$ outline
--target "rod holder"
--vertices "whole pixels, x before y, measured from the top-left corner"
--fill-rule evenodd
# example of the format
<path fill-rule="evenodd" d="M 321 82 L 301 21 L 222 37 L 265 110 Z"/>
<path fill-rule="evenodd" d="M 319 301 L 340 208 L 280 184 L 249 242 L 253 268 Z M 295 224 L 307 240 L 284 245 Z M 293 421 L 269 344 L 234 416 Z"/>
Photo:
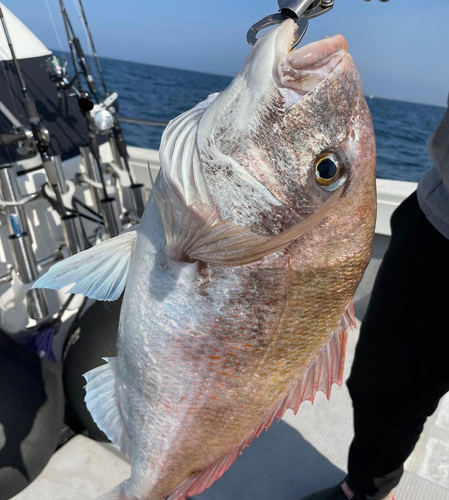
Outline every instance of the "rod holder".
<path fill-rule="evenodd" d="M 145 209 L 145 201 L 144 184 L 132 184 L 130 187 L 132 202 L 135 213 L 140 218 L 142 217 Z"/>
<path fill-rule="evenodd" d="M 112 198 L 106 198 L 101 200 L 100 204 L 100 208 L 106 228 L 107 233 L 110 238 L 117 236 L 120 234 L 121 223 L 117 207 L 116 199 L 111 197 Z"/>
<path fill-rule="evenodd" d="M 27 292 L 27 308 L 29 316 L 36 321 L 40 321 L 44 319 L 48 316 L 48 309 L 43 289 L 32 289 Z"/>
<path fill-rule="evenodd" d="M 33 282 L 38 278 L 38 268 L 34 253 L 31 245 L 31 241 L 27 232 L 20 235 L 14 234 L 9 237 L 15 268 L 22 282 L 26 284 Z M 35 289 L 27 291 L 27 306 L 29 315 L 32 319 L 41 320 L 48 316 L 48 308 L 43 290 L 39 289 Z"/>
<path fill-rule="evenodd" d="M 74 214 L 72 214 L 61 217 L 61 224 L 65 242 L 70 254 L 70 255 L 74 255 L 84 250 L 85 248 L 82 236 L 81 225 L 80 220 L 78 215 Z"/>
<path fill-rule="evenodd" d="M 117 166 L 122 170 L 123 170 L 123 166 L 122 159 L 115 137 L 111 134 L 109 137 L 109 142 L 114 161 Z"/>
<path fill-rule="evenodd" d="M 44 166 L 48 180 L 52 186 L 57 185 L 61 194 L 65 194 L 68 192 L 69 188 L 67 184 L 65 174 L 63 168 L 62 160 L 60 156 L 56 155 L 57 156 L 51 156 L 49 160 L 44 162 Z"/>
<path fill-rule="evenodd" d="M 101 183 L 101 180 L 98 169 L 95 166 L 91 151 L 89 146 L 81 146 L 80 151 L 87 173 L 88 177 L 97 183 Z M 100 212 L 101 208 L 101 201 L 103 197 L 102 190 L 99 189 L 89 184 L 89 188 L 92 196 L 94 207 L 97 212 Z"/>
<path fill-rule="evenodd" d="M 2 199 L 7 202 L 19 202 L 22 200 L 17 181 L 17 177 L 11 164 L 0 168 L 0 190 Z M 28 223 L 24 206 L 18 205 L 16 206 L 6 206 L 5 209 L 10 230 L 14 235 L 14 228 L 12 227 L 11 216 L 16 214 L 20 217 L 20 222 L 24 232 L 29 233 Z"/>

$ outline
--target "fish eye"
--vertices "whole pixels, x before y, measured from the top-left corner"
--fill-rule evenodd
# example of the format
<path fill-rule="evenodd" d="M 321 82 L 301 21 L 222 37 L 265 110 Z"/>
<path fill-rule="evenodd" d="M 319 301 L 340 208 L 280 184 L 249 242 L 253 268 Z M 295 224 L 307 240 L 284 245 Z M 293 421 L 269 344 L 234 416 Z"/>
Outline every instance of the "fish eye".
<path fill-rule="evenodd" d="M 338 158 L 332 152 L 327 152 L 322 154 L 317 158 L 315 166 L 315 180 L 320 186 L 327 190 L 333 190 L 340 186 L 342 174 L 342 167 Z"/>

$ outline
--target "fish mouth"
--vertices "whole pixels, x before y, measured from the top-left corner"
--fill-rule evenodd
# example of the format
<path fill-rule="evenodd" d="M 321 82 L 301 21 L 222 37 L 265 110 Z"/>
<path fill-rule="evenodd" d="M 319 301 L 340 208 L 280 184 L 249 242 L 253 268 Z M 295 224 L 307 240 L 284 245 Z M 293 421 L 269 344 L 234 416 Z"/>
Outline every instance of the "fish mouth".
<path fill-rule="evenodd" d="M 279 28 L 276 38 L 275 47 L 278 64 L 275 73 L 275 78 L 281 91 L 291 104 L 310 92 L 322 82 L 330 77 L 335 70 L 347 56 L 348 46 L 346 40 L 341 34 L 312 43 L 292 51 L 297 25 L 288 18 Z M 284 88 L 291 92 L 283 92 Z"/>

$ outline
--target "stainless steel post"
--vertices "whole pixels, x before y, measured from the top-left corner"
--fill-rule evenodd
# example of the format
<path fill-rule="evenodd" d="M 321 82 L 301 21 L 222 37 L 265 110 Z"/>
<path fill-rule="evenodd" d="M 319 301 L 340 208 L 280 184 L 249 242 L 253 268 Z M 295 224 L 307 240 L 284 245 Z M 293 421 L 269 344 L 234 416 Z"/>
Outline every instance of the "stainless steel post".
<path fill-rule="evenodd" d="M 46 171 L 47 177 L 51 185 L 57 185 L 59 189 L 61 194 L 65 194 L 69 189 L 67 185 L 61 157 L 59 155 L 55 156 L 51 156 L 50 161 L 43 163 Z"/>
<path fill-rule="evenodd" d="M 121 170 L 123 170 L 123 165 L 122 160 L 116 141 L 115 137 L 111 134 L 109 137 L 109 142 L 113 156 L 114 161 Z"/>
<path fill-rule="evenodd" d="M 110 238 L 117 236 L 120 232 L 121 224 L 116 202 L 115 198 L 108 198 L 101 200 L 100 204 L 101 208 L 101 211 L 108 235 Z"/>
<path fill-rule="evenodd" d="M 131 196 L 134 210 L 137 216 L 141 218 L 144 212 L 145 208 L 145 203 L 144 184 L 134 184 L 130 186 Z"/>
<path fill-rule="evenodd" d="M 7 206 L 6 210 L 8 222 L 12 234 L 9 239 L 15 266 L 20 278 L 23 283 L 29 283 L 38 278 L 38 269 L 34 252 L 33 253 L 31 238 L 27 231 L 28 225 L 24 206 L 18 206 Z M 3 200 L 10 202 L 20 202 L 21 196 L 18 187 L 16 175 L 12 166 L 0 168 L 0 190 Z M 31 318 L 37 320 L 44 319 L 48 314 L 48 310 L 44 293 L 42 290 L 30 290 L 27 294 L 27 300 L 28 312 Z"/>
<path fill-rule="evenodd" d="M 101 183 L 101 179 L 98 170 L 95 166 L 89 146 L 81 146 L 80 151 L 84 164 L 86 168 L 88 177 L 96 182 Z M 93 201 L 94 207 L 97 212 L 100 212 L 100 202 L 103 197 L 102 190 L 95 187 L 91 185 L 89 185 Z"/>
<path fill-rule="evenodd" d="M 68 191 L 68 187 L 63 169 L 62 161 L 60 156 L 53 156 L 48 161 L 44 162 L 44 166 L 48 180 L 55 195 L 59 208 L 59 213 L 61 217 L 61 225 L 65 242 L 70 254 L 73 255 L 85 249 L 84 248 L 81 226 L 78 215 L 72 214 L 68 215 L 67 209 L 64 204 L 64 200 L 62 195 Z"/>
<path fill-rule="evenodd" d="M 31 246 L 31 242 L 28 234 L 24 233 L 20 234 L 20 230 L 9 237 L 15 268 L 20 278 L 23 283 L 30 283 L 36 280 L 38 276 L 38 269 L 34 253 Z M 41 289 L 28 290 L 27 297 L 27 303 L 28 313 L 31 318 L 37 320 L 41 320 L 48 316 L 48 310 L 44 293 Z"/>
<path fill-rule="evenodd" d="M 74 255 L 84 250 L 84 244 L 82 236 L 81 225 L 79 217 L 75 213 L 70 215 L 66 215 L 61 218 L 61 225 L 65 241 L 70 254 L 70 255 Z"/>
<path fill-rule="evenodd" d="M 18 187 L 17 178 L 12 166 L 11 164 L 0 168 L 0 190 L 2 199 L 7 202 L 17 202 L 21 200 L 20 192 Z M 18 214 L 20 218 L 21 224 L 23 231 L 29 233 L 28 227 L 28 223 L 24 206 L 19 205 L 17 206 L 6 206 L 5 210 L 7 215 L 8 224 L 11 232 L 13 232 L 10 216 L 14 214 Z"/>

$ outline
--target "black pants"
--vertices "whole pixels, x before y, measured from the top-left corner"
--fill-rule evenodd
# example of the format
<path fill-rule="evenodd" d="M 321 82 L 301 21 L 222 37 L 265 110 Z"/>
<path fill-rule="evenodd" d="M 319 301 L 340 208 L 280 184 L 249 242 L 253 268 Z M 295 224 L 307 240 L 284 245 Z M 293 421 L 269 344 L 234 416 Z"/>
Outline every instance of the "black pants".
<path fill-rule="evenodd" d="M 403 465 L 417 443 L 427 417 L 435 411 L 440 399 L 449 389 L 449 240 L 442 236 L 428 221 L 420 209 L 414 192 L 392 215 L 392 238 L 378 273 L 366 315 L 364 319 L 348 386 L 353 401 L 355 437 L 350 449 L 348 468 L 348 481 L 355 493 L 368 500 L 381 500 L 398 484 L 403 472 Z"/>

